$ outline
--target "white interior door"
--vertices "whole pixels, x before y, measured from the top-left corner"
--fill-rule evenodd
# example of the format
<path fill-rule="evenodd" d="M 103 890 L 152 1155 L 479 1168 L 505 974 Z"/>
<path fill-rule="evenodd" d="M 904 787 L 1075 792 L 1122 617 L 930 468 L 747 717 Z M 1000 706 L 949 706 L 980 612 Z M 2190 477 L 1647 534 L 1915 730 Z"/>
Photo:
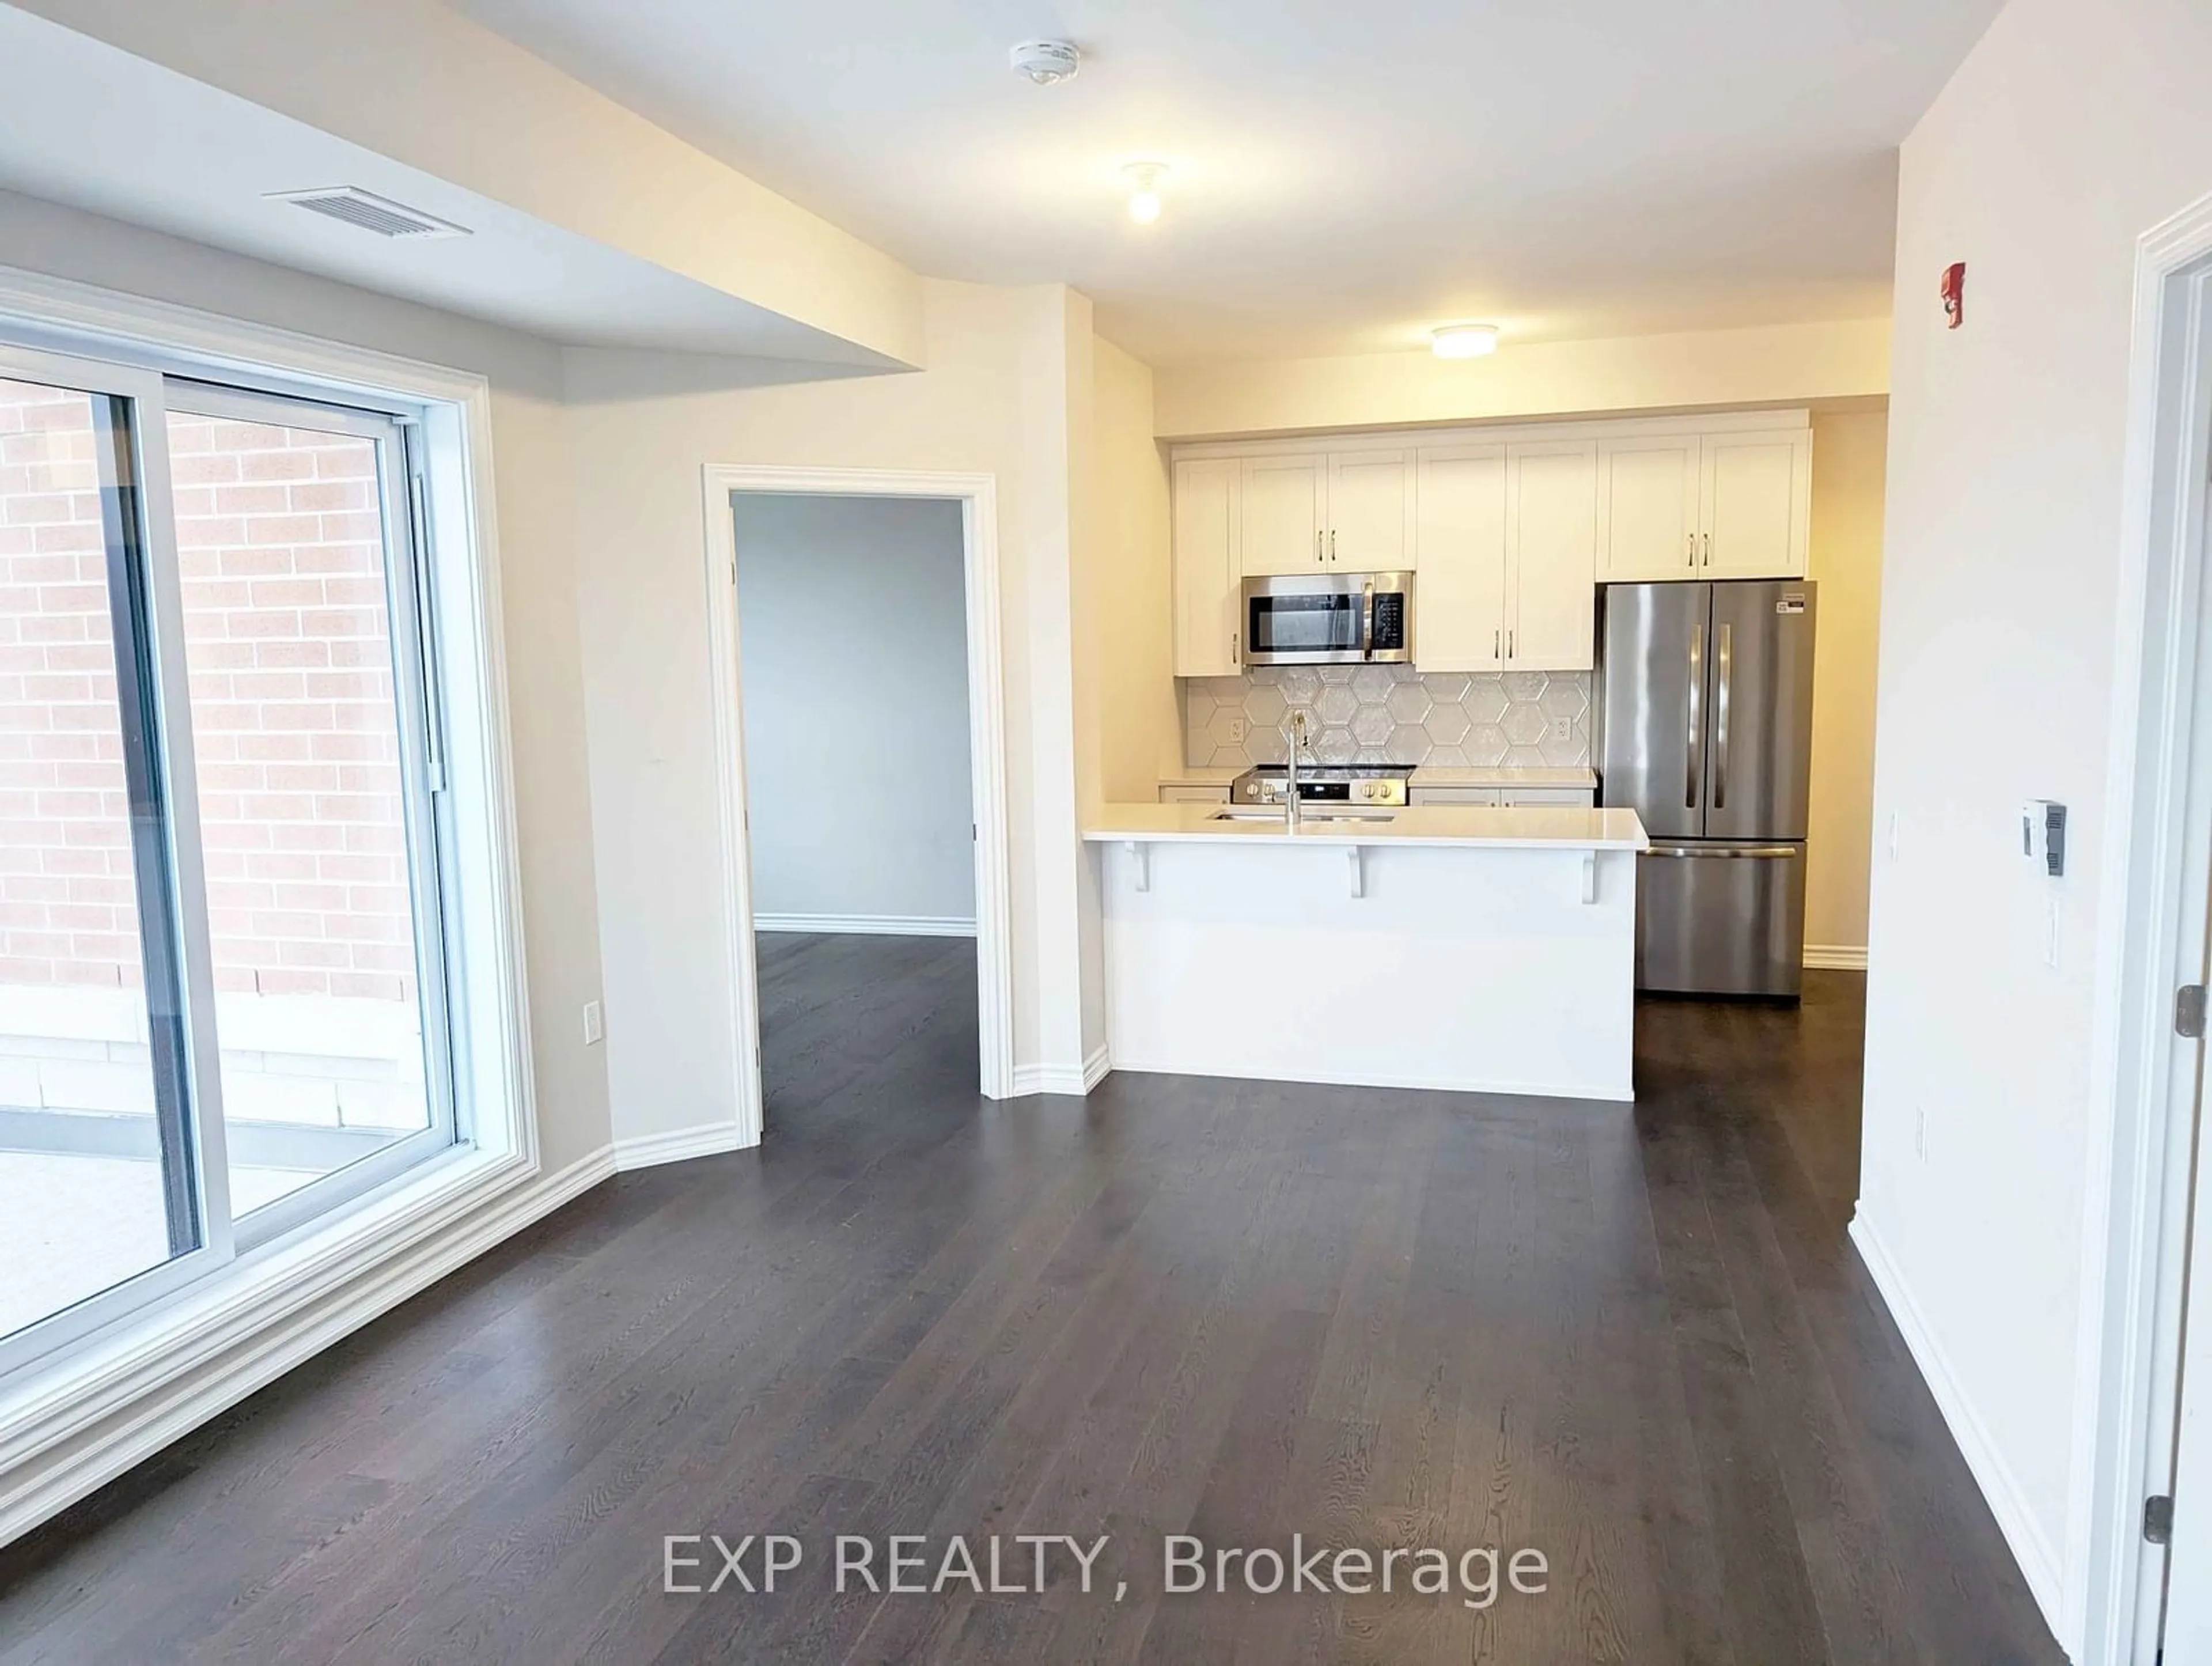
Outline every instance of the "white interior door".
<path fill-rule="evenodd" d="M 1597 517 L 1596 448 L 1594 442 L 1562 442 L 1510 446 L 1508 460 L 1509 509 L 1507 662 L 1514 669 L 1589 670 L 1594 664 L 1595 567 Z"/>
<path fill-rule="evenodd" d="M 1237 556 L 1238 465 L 1234 459 L 1178 460 L 1174 468 L 1173 548 L 1175 585 L 1175 674 L 1182 677 L 1231 675 L 1240 664 L 1239 575 Z"/>
<path fill-rule="evenodd" d="M 1327 503 L 1328 519 L 1325 565 L 1356 572 L 1407 570 L 1415 564 L 1417 545 L 1413 534 L 1414 485 L 1412 455 L 1408 451 L 1342 453 L 1329 459 Z"/>
<path fill-rule="evenodd" d="M 2181 1377 L 2178 1404 L 2175 1462 L 2170 1496 L 2175 1500 L 2170 1541 L 2166 1553 L 2166 1613 L 2161 1657 L 2165 1666 L 2212 1666 L 2212 1260 L 2203 1250 L 2212 1240 L 2212 1167 L 2205 1164 L 2203 1111 L 2200 1099 L 2190 1271 L 2185 1287 Z"/>
<path fill-rule="evenodd" d="M 1715 579 L 1803 576 L 1807 569 L 1806 532 L 1809 523 L 1810 430 L 1798 429 L 1705 435 L 1702 445 L 1703 529 L 1697 577 Z"/>
<path fill-rule="evenodd" d="M 1242 465 L 1239 546 L 1241 571 L 1244 575 L 1292 574 L 1316 571 L 1324 565 L 1326 551 L 1323 542 L 1327 500 L 1327 458 L 1315 454 L 1244 459 Z"/>
<path fill-rule="evenodd" d="M 1690 434 L 1601 441 L 1598 446 L 1599 540 L 1598 572 L 1606 581 L 1643 581 L 1686 579 L 1694 576 L 1699 554 L 1701 460 L 1699 435 Z"/>
<path fill-rule="evenodd" d="M 1506 530 L 1506 448 L 1501 445 L 1424 450 L 1417 464 L 1415 554 L 1419 562 L 1415 612 L 1414 663 L 1420 671 L 1495 672 L 1504 668 Z"/>

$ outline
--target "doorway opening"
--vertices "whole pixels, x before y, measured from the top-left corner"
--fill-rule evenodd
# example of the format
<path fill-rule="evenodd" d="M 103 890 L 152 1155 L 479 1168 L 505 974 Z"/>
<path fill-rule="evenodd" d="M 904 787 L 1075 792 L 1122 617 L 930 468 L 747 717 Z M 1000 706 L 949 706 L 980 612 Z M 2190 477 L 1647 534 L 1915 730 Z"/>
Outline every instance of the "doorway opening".
<path fill-rule="evenodd" d="M 988 477 L 710 466 L 707 471 L 710 609 L 730 971 L 732 1063 L 747 1144 L 781 1115 L 835 1098 L 881 1104 L 880 1085 L 1005 1097 L 1012 1091 L 1012 1000 L 1001 675 L 992 483 Z"/>

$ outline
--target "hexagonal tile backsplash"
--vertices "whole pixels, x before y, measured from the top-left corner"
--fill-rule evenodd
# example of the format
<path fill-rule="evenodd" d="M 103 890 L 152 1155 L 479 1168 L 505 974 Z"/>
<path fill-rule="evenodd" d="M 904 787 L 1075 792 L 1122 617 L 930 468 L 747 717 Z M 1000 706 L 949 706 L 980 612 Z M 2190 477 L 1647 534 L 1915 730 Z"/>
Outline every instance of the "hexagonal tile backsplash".
<path fill-rule="evenodd" d="M 1284 761 L 1283 727 L 1291 708 L 1308 711 L 1315 755 L 1325 763 L 1390 763 L 1437 767 L 1583 766 L 1588 764 L 1590 676 L 1585 672 L 1420 673 L 1405 666 L 1260 667 L 1237 678 L 1187 679 L 1182 685 L 1186 763 L 1191 766 L 1236 766 Z M 1232 738 L 1241 721 L 1244 738 Z"/>

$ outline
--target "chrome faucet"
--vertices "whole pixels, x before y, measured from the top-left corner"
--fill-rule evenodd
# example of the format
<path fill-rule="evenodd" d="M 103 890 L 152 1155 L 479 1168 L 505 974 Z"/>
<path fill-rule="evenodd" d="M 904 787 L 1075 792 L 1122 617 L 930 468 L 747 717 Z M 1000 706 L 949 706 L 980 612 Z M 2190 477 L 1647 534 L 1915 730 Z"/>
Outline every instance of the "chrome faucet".
<path fill-rule="evenodd" d="M 1285 727 L 1287 763 L 1287 776 L 1285 785 L 1285 812 L 1286 830 L 1296 832 L 1301 824 L 1300 752 L 1304 742 L 1308 714 L 1301 708 L 1293 708 L 1288 714 Z"/>

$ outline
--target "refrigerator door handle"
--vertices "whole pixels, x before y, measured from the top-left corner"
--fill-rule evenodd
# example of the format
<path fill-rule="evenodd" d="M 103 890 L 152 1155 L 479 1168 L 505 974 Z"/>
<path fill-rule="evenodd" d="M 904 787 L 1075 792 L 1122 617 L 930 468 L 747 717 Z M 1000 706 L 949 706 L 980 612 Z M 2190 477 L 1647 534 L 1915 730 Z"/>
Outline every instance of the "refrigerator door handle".
<path fill-rule="evenodd" d="M 1702 765 L 1704 671 L 1703 666 L 1703 629 L 1694 626 L 1689 638 L 1686 697 L 1686 793 L 1685 808 L 1697 809 Z"/>
<path fill-rule="evenodd" d="M 1739 846 L 1662 844 L 1653 843 L 1645 854 L 1653 857 L 1676 859 L 1724 859 L 1784 860 L 1795 858 L 1800 852 L 1796 845 Z"/>
<path fill-rule="evenodd" d="M 1732 626 L 1723 622 L 1719 628 L 1717 665 L 1717 687 L 1716 696 L 1716 748 L 1712 801 L 1713 810 L 1725 809 L 1729 746 L 1729 726 L 1732 674 Z"/>

